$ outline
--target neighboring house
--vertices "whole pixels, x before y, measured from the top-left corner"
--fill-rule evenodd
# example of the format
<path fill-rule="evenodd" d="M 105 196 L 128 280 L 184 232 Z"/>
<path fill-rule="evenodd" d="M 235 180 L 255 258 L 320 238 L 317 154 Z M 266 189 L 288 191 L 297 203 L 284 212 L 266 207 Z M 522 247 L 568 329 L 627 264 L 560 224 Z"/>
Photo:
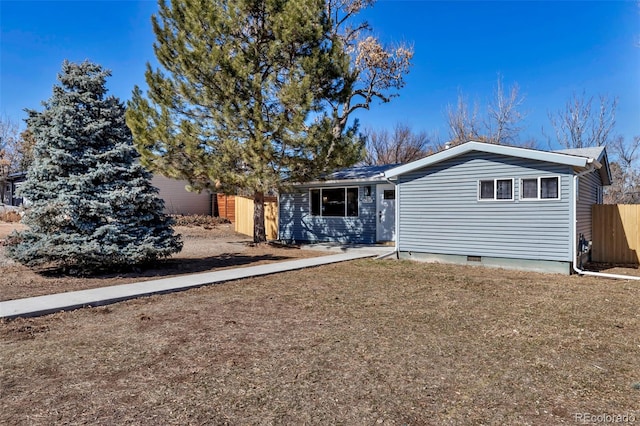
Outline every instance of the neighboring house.
<path fill-rule="evenodd" d="M 297 185 L 289 193 L 281 193 L 279 197 L 279 239 L 291 242 L 331 242 L 369 244 L 382 241 L 390 241 L 394 240 L 395 224 L 395 192 L 394 185 L 387 182 L 383 175 L 385 171 L 398 165 L 354 167 L 333 173 L 318 181 Z"/>
<path fill-rule="evenodd" d="M 569 273 L 580 241 L 591 242 L 591 205 L 602 203 L 602 186 L 612 183 L 606 151 L 603 147 L 551 152 L 474 142 L 469 142 L 404 165 L 354 168 L 334 173 L 325 180 L 296 186 L 294 191 L 280 195 L 280 239 L 295 242 L 335 241 L 345 243 L 368 243 L 395 240 L 398 257 L 418 260 L 476 264 L 552 272 Z"/>
<path fill-rule="evenodd" d="M 22 206 L 24 202 L 24 204 L 29 204 L 22 197 L 18 197 L 16 192 L 18 189 L 26 179 L 26 172 L 19 172 L 15 173 L 9 174 L 5 182 L 4 200 L 2 200 L 3 204 L 13 206 Z"/>
<path fill-rule="evenodd" d="M 169 214 L 184 215 L 211 215 L 212 205 L 212 194 L 205 190 L 199 193 L 187 191 L 186 188 L 189 182 L 170 178 L 160 175 L 153 175 L 151 184 L 159 189 L 159 196 L 165 201 L 165 213 Z"/>
<path fill-rule="evenodd" d="M 187 181 L 173 179 L 158 175 L 154 175 L 152 179 L 152 185 L 159 189 L 159 196 L 165 201 L 165 213 L 170 214 L 175 214 L 190 215 L 194 214 L 205 215 L 210 215 L 212 207 L 212 197 L 210 192 L 204 190 L 200 193 L 186 191 Z M 5 186 L 4 204 L 14 206 L 29 205 L 22 197 L 16 197 L 16 191 L 26 179 L 26 172 L 12 173 L 8 177 Z"/>
<path fill-rule="evenodd" d="M 419 260 L 477 264 L 554 272 L 568 273 L 577 254 L 588 246 L 579 242 L 591 241 L 591 205 L 602 203 L 602 186 L 612 183 L 605 147 L 549 152 L 474 142 L 470 142 L 385 172 L 385 177 L 396 183 L 398 219 L 396 225 L 397 238 L 396 247 L 400 257 Z"/>

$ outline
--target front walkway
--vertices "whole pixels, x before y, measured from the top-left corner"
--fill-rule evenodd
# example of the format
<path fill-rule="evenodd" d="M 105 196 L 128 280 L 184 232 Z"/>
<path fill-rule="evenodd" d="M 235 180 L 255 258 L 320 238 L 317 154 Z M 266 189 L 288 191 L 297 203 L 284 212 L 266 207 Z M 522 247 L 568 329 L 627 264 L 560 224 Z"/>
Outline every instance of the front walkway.
<path fill-rule="evenodd" d="M 180 291 L 195 287 L 252 277 L 266 275 L 363 258 L 376 256 L 380 254 L 380 250 L 374 249 L 360 248 L 358 249 L 348 249 L 342 253 L 338 254 L 267 264 L 249 267 L 228 269 L 205 273 L 187 275 L 129 284 L 119 285 L 12 300 L 0 302 L 0 318 L 30 317 L 90 306 L 99 306 L 144 296 Z"/>

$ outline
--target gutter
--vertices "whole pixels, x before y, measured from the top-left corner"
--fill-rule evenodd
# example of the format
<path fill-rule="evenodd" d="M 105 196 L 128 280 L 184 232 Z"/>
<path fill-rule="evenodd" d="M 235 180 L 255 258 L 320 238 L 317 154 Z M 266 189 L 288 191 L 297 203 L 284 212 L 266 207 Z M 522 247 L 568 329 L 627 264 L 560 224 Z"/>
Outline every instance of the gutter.
<path fill-rule="evenodd" d="M 573 269 L 577 274 L 582 275 L 592 276 L 615 279 L 634 280 L 640 280 L 639 276 L 633 276 L 586 271 L 578 268 L 578 248 L 577 250 L 575 239 L 577 235 L 577 205 L 578 195 L 577 191 L 579 178 L 600 168 L 601 164 L 591 159 L 588 162 L 591 166 L 586 170 L 573 176 L 574 181 L 573 182 L 573 233 L 571 242 L 573 249 L 574 256 L 573 257 Z"/>

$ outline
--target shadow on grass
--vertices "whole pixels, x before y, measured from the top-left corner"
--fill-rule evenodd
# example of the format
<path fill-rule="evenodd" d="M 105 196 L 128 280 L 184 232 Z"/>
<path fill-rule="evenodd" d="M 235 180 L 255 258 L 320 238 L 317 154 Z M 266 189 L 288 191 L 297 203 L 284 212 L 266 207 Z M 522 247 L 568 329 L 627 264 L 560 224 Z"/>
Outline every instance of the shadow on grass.
<path fill-rule="evenodd" d="M 604 263 L 590 262 L 585 264 L 583 268 L 584 270 L 594 272 L 605 272 L 609 270 L 617 268 L 621 268 L 626 269 L 630 271 L 638 271 L 640 268 L 638 265 L 626 264 L 618 264 Z"/>
<path fill-rule="evenodd" d="M 250 256 L 237 253 L 224 253 L 219 255 L 201 258 L 190 258 L 186 259 L 174 258 L 159 260 L 152 263 L 132 266 L 125 265 L 116 270 L 102 271 L 94 274 L 80 275 L 84 277 L 98 279 L 125 278 L 144 278 L 159 277 L 207 272 L 212 272 L 219 269 L 252 265 L 258 263 L 269 263 L 287 260 L 296 258 L 287 256 L 279 256 L 267 254 Z M 79 276 L 57 268 L 40 270 L 41 275 L 49 277 L 58 277 Z"/>

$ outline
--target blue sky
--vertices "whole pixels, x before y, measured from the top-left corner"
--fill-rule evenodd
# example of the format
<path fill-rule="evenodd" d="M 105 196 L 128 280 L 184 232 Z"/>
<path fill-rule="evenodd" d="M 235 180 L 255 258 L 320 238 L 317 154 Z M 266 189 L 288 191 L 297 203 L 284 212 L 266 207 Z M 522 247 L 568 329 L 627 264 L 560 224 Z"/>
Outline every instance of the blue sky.
<path fill-rule="evenodd" d="M 640 8 L 636 1 L 489 1 L 411 1 L 381 0 L 363 15 L 372 25 L 376 35 L 386 42 L 405 42 L 413 45 L 415 50 L 414 65 L 399 96 L 387 104 L 374 104 L 371 109 L 357 114 L 363 128 L 391 128 L 398 123 L 408 124 L 416 131 L 426 131 L 446 140 L 445 110 L 448 104 L 455 104 L 459 92 L 482 107 L 490 99 L 499 74 L 506 85 L 517 83 L 525 100 L 522 110 L 528 113 L 521 139 L 535 139 L 541 148 L 549 148 L 540 128 L 553 133 L 546 114 L 561 109 L 574 92 L 595 96 L 605 94 L 619 99 L 616 132 L 628 139 L 640 134 Z M 156 1 L 1 1 L 0 5 L 0 113 L 18 122 L 25 118 L 24 108 L 41 109 L 40 102 L 49 98 L 63 59 L 78 61 L 88 59 L 111 69 L 113 74 L 107 84 L 110 92 L 123 100 L 129 99 L 134 84 L 144 87 L 145 62 L 155 62 L 152 46 L 154 38 L 149 18 L 157 9 Z"/>

